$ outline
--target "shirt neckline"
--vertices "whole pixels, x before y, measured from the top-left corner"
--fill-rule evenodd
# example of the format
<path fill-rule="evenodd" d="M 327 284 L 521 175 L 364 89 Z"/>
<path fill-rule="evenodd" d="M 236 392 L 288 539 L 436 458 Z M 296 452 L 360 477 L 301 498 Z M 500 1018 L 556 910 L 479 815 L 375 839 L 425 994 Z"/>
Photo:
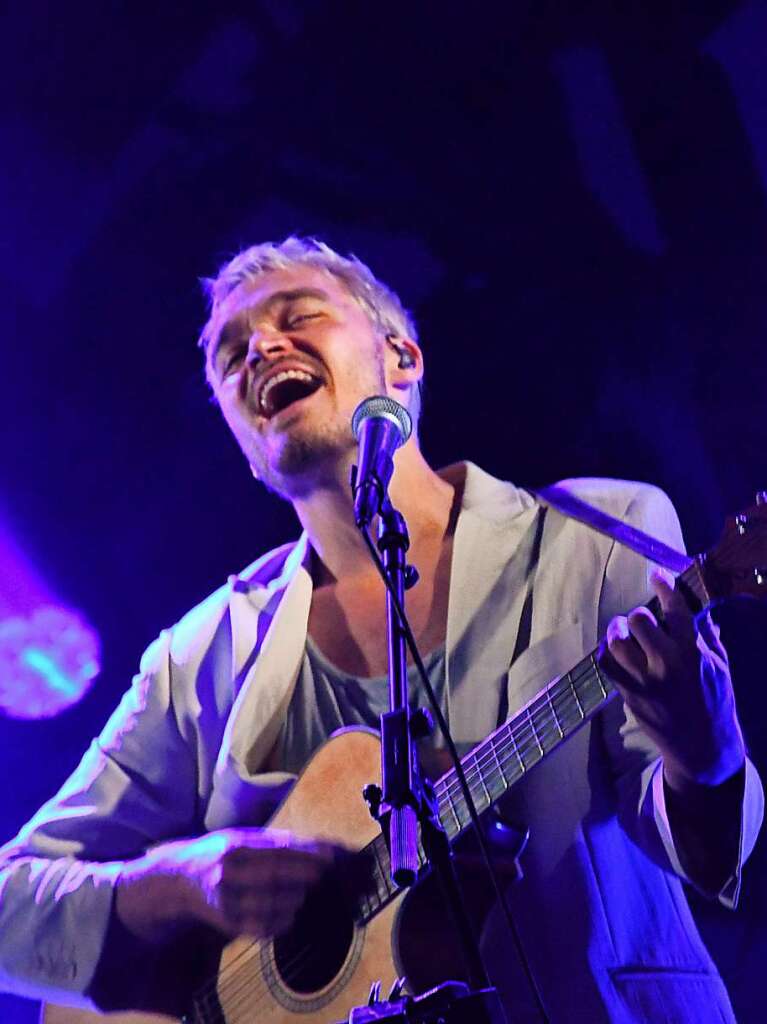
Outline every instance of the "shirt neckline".
<path fill-rule="evenodd" d="M 383 684 L 388 684 L 388 674 L 384 674 L 370 677 L 366 676 L 360 676 L 344 671 L 327 658 L 311 635 L 307 631 L 306 642 L 306 653 L 313 660 L 330 676 L 339 680 L 350 680 L 367 687 L 374 688 Z M 445 653 L 445 644 L 442 644 L 421 657 L 428 672 Z M 417 665 L 408 665 L 408 678 L 417 673 Z"/>

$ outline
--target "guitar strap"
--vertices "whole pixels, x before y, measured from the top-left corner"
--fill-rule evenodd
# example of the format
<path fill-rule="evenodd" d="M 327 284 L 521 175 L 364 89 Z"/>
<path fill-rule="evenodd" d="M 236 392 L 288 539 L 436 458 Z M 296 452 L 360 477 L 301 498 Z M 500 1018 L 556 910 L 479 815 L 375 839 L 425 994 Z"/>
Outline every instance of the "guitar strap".
<path fill-rule="evenodd" d="M 563 486 L 554 484 L 538 490 L 527 488 L 539 501 L 566 516 L 578 520 L 594 530 L 607 536 L 651 561 L 679 575 L 693 563 L 693 559 L 646 533 L 593 506 L 574 495 Z"/>

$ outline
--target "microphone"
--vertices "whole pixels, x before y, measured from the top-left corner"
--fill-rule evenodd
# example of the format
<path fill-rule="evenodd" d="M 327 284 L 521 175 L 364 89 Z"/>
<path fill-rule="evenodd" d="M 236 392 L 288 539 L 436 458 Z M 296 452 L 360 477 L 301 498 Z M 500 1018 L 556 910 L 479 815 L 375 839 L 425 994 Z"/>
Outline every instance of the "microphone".
<path fill-rule="evenodd" d="M 359 528 L 366 528 L 381 509 L 393 471 L 393 453 L 410 438 L 412 427 L 411 418 L 407 410 L 400 404 L 387 396 L 373 396 L 362 401 L 353 414 L 352 429 L 359 446 L 359 462 L 352 480 L 355 522 Z"/>

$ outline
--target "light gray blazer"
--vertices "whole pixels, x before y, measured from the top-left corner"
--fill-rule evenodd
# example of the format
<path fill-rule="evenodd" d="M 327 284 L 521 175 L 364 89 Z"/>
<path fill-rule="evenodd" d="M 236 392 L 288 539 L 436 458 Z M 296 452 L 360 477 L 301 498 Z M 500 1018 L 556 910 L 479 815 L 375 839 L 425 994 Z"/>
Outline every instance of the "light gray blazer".
<path fill-rule="evenodd" d="M 100 955 L 121 863 L 159 841 L 236 824 L 262 824 L 290 780 L 282 773 L 261 770 L 279 735 L 302 661 L 312 591 L 306 537 L 269 554 L 235 577 L 149 646 L 132 687 L 73 775 L 12 842 L 0 850 L 0 985 L 15 993 L 88 1006 L 86 993 Z M 677 877 L 683 873 L 666 818 L 659 761 L 651 744 L 615 702 L 527 777 L 511 796 L 512 812 L 533 830 L 524 865 L 526 878 L 511 893 L 519 929 L 553 1022 L 731 1021 L 728 998 L 695 929 Z M 597 643 L 613 615 L 647 598 L 647 562 L 551 509 L 545 514 L 529 494 L 470 465 L 447 469 L 447 477 L 466 474 L 463 503 L 456 527 L 447 622 L 448 719 L 457 742 L 472 746 L 496 727 L 500 707 L 515 712 L 551 677 L 568 669 Z M 665 494 L 646 485 L 602 480 L 565 482 L 579 496 L 679 547 L 681 540 L 677 518 Z M 752 849 L 761 819 L 763 799 L 758 777 L 749 763 L 742 811 L 741 858 L 718 898 L 732 906 L 737 896 L 742 862 Z M 514 1021 L 525 1020 L 525 992 L 496 922 L 489 922 L 489 946 L 496 955 L 495 982 L 513 993 Z"/>

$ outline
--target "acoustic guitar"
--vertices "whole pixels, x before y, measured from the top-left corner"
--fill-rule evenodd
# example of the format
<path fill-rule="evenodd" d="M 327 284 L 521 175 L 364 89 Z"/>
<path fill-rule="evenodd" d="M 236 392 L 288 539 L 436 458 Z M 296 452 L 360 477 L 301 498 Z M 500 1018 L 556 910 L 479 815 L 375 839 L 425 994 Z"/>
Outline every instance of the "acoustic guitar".
<path fill-rule="evenodd" d="M 347 1019 L 353 1007 L 366 1004 L 372 984 L 380 980 L 384 994 L 398 977 L 407 976 L 409 989 L 416 993 L 457 974 L 442 956 L 437 964 L 424 964 L 418 956 L 419 939 L 408 919 L 421 917 L 411 912 L 425 886 L 420 883 L 405 893 L 391 883 L 388 846 L 361 797 L 362 786 L 380 779 L 380 745 L 376 733 L 351 728 L 334 736 L 316 752 L 269 824 L 300 836 L 328 840 L 356 851 L 333 886 L 318 889 L 287 934 L 261 941 L 238 937 L 223 949 L 217 975 L 204 984 L 192 983 L 184 1024 L 326 1024 Z M 485 812 L 538 763 L 553 752 L 616 695 L 614 686 L 600 668 L 598 647 L 567 672 L 553 679 L 520 711 L 461 759 L 478 812 Z M 719 543 L 708 553 L 697 556 L 676 581 L 694 612 L 733 596 L 763 597 L 767 592 L 767 504 L 760 494 L 756 505 L 728 520 Z M 100 1014 L 47 1004 L 43 1009 L 41 1024 L 171 1024 L 180 1018 L 140 1012 Z M 440 821 L 452 842 L 470 825 L 470 814 L 453 768 L 435 782 Z M 657 598 L 647 606 L 660 614 Z"/>

